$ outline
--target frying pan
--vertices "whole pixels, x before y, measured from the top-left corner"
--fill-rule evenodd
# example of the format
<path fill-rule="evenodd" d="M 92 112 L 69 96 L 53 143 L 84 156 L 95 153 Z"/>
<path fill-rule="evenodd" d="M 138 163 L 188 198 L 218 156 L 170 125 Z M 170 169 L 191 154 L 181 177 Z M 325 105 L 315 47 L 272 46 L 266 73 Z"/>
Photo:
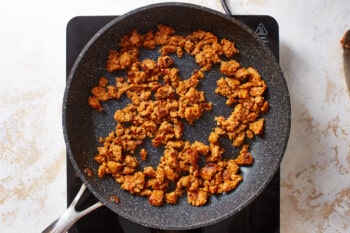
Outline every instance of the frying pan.
<path fill-rule="evenodd" d="M 63 104 L 63 122 L 64 136 L 69 157 L 77 174 L 82 180 L 85 186 L 106 206 L 120 216 L 147 227 L 170 230 L 180 230 L 198 228 L 213 224 L 228 218 L 241 210 L 256 198 L 268 184 L 278 169 L 287 145 L 290 129 L 290 100 L 287 85 L 278 63 L 272 53 L 247 26 L 236 20 L 219 12 L 200 6 L 184 3 L 161 3 L 146 6 L 127 13 L 113 20 L 101 29 L 86 45 L 74 64 L 67 81 Z M 211 197 L 209 201 L 205 206 L 195 207 L 188 204 L 186 197 L 182 197 L 177 205 L 170 205 L 166 204 L 161 207 L 149 206 L 147 198 L 136 196 L 122 190 L 112 177 L 101 179 L 97 177 L 96 172 L 98 165 L 94 160 L 94 156 L 97 152 L 98 138 L 107 136 L 115 127 L 113 116 L 116 109 L 124 107 L 127 103 L 127 99 L 103 102 L 104 112 L 100 113 L 92 109 L 86 104 L 91 88 L 98 84 L 99 77 L 104 76 L 112 81 L 117 74 L 110 74 L 105 69 L 106 61 L 110 49 L 118 49 L 118 42 L 120 38 L 134 28 L 142 33 L 157 29 L 157 24 L 164 24 L 173 27 L 177 34 L 188 34 L 199 29 L 212 32 L 220 38 L 225 38 L 235 42 L 240 52 L 236 59 L 245 67 L 251 66 L 257 69 L 265 81 L 268 87 L 266 97 L 270 104 L 270 110 L 264 115 L 265 121 L 265 132 L 263 136 L 254 138 L 250 145 L 250 149 L 256 162 L 250 167 L 243 167 L 241 171 L 244 181 L 234 190 L 225 194 Z M 214 117 L 218 115 L 228 116 L 232 110 L 224 104 L 226 100 L 214 93 L 217 79 L 221 77 L 216 68 L 205 73 L 206 77 L 198 88 L 206 92 L 206 99 L 213 103 L 213 111 L 207 113 L 192 126 L 185 125 L 184 139 L 192 141 L 197 140 L 206 142 L 209 134 L 215 126 Z M 176 66 L 180 67 L 180 73 L 183 77 L 187 77 L 198 67 L 190 56 L 179 59 L 174 57 Z M 154 148 L 146 144 L 145 146 L 151 159 L 143 165 L 156 165 L 161 154 L 161 148 Z M 224 140 L 225 156 L 229 158 L 237 154 L 238 150 L 234 148 Z M 143 53 L 141 56 L 154 58 L 156 51 Z M 85 173 L 86 168 L 90 168 L 96 173 L 91 177 Z M 118 204 L 110 200 L 113 195 L 119 196 L 120 200 Z"/>

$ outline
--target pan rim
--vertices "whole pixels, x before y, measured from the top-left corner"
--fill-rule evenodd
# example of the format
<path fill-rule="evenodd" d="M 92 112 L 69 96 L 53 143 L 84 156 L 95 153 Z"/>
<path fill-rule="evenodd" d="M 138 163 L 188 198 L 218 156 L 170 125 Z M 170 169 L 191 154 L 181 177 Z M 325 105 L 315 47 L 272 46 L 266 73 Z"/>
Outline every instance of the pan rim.
<path fill-rule="evenodd" d="M 271 57 L 272 57 L 276 60 L 269 48 L 258 39 L 258 38 L 249 27 L 237 20 L 220 12 L 205 7 L 187 3 L 181 3 L 171 2 L 169 3 L 163 3 L 153 4 L 141 7 L 118 17 L 107 24 L 96 33 L 89 41 L 83 49 L 79 55 L 72 68 L 69 74 L 67 81 L 67 87 L 69 87 L 72 80 L 74 76 L 74 72 L 79 64 L 83 56 L 90 47 L 96 40 L 102 34 L 116 23 L 131 15 L 142 11 L 151 9 L 151 8 L 175 6 L 187 7 L 199 9 L 224 18 L 234 23 L 250 33 L 253 37 L 254 36 L 261 45 L 267 52 L 271 53 Z M 67 147 L 69 158 L 72 162 L 74 168 L 78 175 L 84 183 L 93 194 L 96 195 L 94 189 L 90 184 L 77 164 L 72 153 L 69 142 L 66 124 L 66 112 L 65 108 L 67 101 L 68 89 L 66 88 L 64 96 L 63 107 L 63 125 L 65 142 Z M 162 229 L 182 230 L 187 229 L 191 229 L 205 226 L 210 225 L 225 219 L 228 217 L 233 215 L 241 210 L 251 203 L 255 198 L 250 198 L 247 202 L 243 203 L 235 212 L 226 214 L 217 219 L 213 219 L 212 221 L 208 221 L 207 223 L 184 227 L 170 226 Z M 274 170 L 273 175 L 265 180 L 264 184 L 260 186 L 260 189 L 257 189 L 257 196 L 264 190 L 266 186 L 271 180 L 278 169 L 283 158 L 284 154 L 280 157 L 277 165 L 271 169 Z M 284 153 L 287 147 L 291 123 L 290 118 L 290 100 L 288 113 L 289 112 L 288 131 L 285 136 L 286 141 L 283 149 Z M 98 197 L 108 208 L 110 203 L 102 200 L 106 200 L 105 199 Z M 137 222 L 143 225 L 147 225 L 147 223 L 141 222 Z M 118 213 L 123 217 L 127 217 L 129 216 Z M 159 226 L 148 225 L 151 227 L 155 227 L 159 228 Z M 286 84 L 286 82 L 283 76 L 283 80 Z M 289 98 L 289 93 L 287 93 L 287 94 Z M 283 72 L 280 70 L 281 74 Z"/>

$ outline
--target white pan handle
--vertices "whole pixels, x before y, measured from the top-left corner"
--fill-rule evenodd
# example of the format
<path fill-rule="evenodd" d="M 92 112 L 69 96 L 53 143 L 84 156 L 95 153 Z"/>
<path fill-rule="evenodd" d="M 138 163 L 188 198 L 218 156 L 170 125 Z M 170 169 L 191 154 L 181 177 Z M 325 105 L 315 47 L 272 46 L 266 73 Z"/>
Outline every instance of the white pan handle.
<path fill-rule="evenodd" d="M 88 214 L 103 205 L 100 201 L 91 206 L 81 211 L 76 211 L 75 207 L 78 202 L 86 189 L 86 185 L 82 184 L 81 188 L 68 208 L 63 214 L 60 218 L 51 223 L 42 233 L 65 233 L 71 228 L 73 224 L 79 220 L 82 217 Z"/>

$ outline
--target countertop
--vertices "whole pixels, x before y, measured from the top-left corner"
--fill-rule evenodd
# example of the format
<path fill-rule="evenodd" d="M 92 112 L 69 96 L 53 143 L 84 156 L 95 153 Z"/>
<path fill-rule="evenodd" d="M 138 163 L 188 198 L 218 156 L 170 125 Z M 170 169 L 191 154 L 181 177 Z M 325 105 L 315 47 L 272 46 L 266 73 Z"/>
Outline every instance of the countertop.
<path fill-rule="evenodd" d="M 27 1 L 14 0 L 0 2 L 0 110 L 0 232 L 40 232 L 53 220 L 62 214 L 66 208 L 66 156 L 62 128 L 62 103 L 65 86 L 65 53 L 66 25 L 72 17 L 83 15 L 119 15 L 144 5 L 163 1 L 134 0 L 130 1 L 111 0 L 99 1 L 95 0 Z M 280 32 L 280 63 L 286 79 L 290 93 L 292 108 L 292 124 L 289 142 L 281 166 L 281 225 L 280 229 L 282 233 L 321 232 L 350 232 L 350 101 L 343 68 L 342 49 L 339 41 L 350 25 L 350 5 L 348 0 L 294 0 L 237 0 L 228 2 L 233 14 L 270 15 L 278 21 Z M 202 0 L 186 1 L 224 12 L 219 0 L 206 1 Z"/>

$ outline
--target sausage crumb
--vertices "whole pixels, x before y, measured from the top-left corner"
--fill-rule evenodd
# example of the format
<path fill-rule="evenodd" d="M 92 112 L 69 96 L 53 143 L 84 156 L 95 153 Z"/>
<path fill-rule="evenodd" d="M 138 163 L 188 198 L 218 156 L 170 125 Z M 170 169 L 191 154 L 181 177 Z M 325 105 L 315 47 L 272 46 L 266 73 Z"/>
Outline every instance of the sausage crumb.
<path fill-rule="evenodd" d="M 118 204 L 120 203 L 120 198 L 119 197 L 115 195 L 111 195 L 110 198 L 111 201 Z"/>
<path fill-rule="evenodd" d="M 84 171 L 87 175 L 88 177 L 92 177 L 93 175 L 93 170 L 90 168 L 88 167 L 84 169 Z"/>

